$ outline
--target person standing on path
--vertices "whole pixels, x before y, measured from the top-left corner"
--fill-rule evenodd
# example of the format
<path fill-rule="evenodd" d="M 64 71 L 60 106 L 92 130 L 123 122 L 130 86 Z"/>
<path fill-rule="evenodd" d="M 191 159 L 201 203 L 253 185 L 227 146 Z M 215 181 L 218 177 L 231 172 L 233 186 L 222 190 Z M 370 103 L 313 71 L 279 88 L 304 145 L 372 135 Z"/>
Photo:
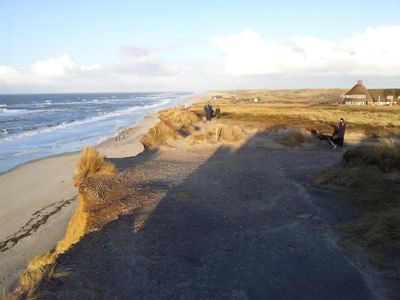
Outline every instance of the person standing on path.
<path fill-rule="evenodd" d="M 344 137 L 346 129 L 346 124 L 343 118 L 340 118 L 340 120 L 337 132 L 335 132 L 331 139 L 328 140 L 329 142 L 333 147 L 335 150 L 337 147 L 338 146 L 343 147 L 344 143 Z"/>

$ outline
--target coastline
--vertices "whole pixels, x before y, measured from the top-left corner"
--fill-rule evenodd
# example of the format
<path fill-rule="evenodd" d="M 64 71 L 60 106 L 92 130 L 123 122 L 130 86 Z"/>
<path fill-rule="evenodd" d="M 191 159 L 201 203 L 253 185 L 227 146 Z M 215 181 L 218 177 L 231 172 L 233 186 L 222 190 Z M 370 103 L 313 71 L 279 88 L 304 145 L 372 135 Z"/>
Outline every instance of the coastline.
<path fill-rule="evenodd" d="M 342 297 L 367 298 L 398 294 L 398 283 L 369 263 L 371 258 L 379 259 L 393 251 L 376 253 L 343 248 L 343 235 L 335 228 L 349 219 L 349 207 L 336 202 L 326 207 L 325 194 L 315 193 L 308 184 L 310 178 L 319 171 L 338 165 L 344 153 L 351 146 L 333 151 L 327 143 L 314 138 L 296 141 L 295 146 L 285 141 L 299 133 L 307 138 L 310 128 L 325 128 L 327 120 L 333 121 L 342 110 L 333 106 L 334 110 L 324 114 L 326 106 L 297 107 L 297 111 L 285 110 L 285 124 L 281 115 L 275 113 L 277 108 L 266 103 L 237 105 L 237 98 L 218 102 L 225 115 L 205 123 L 203 105 L 200 98 L 195 105 L 186 103 L 159 115 L 159 122 L 142 140 L 145 147 L 154 150 L 126 159 L 115 159 L 116 166 L 126 171 L 110 176 L 95 176 L 81 181 L 79 205 L 70 221 L 66 234 L 53 254 L 45 254 L 30 261 L 23 277 L 41 274 L 41 280 L 19 285 L 13 294 L 27 295 L 32 292 L 44 292 L 60 299 L 91 298 L 139 298 L 146 294 L 155 299 L 174 294 L 184 298 L 217 294 L 224 298 L 227 294 L 225 287 L 226 269 L 231 268 L 228 291 L 235 291 L 238 281 L 243 282 L 247 294 L 259 298 L 266 294 L 281 295 L 290 285 L 291 295 L 298 295 L 312 282 L 317 298 L 324 297 L 328 288 L 337 293 L 337 286 L 351 286 L 341 291 Z M 147 126 L 142 123 L 144 128 L 126 129 L 99 145 L 105 155 L 112 156 L 112 152 L 136 142 Z M 254 290 L 254 271 L 261 265 L 259 278 L 271 278 L 262 291 Z M 346 108 L 345 114 L 351 114 L 356 126 L 349 129 L 350 133 L 363 128 L 364 111 L 359 112 L 360 118 L 351 110 Z M 283 270 L 292 270 L 291 276 L 284 277 L 277 289 L 275 275 Z M 54 277 L 54 270 L 62 272 L 64 267 L 73 268 L 73 276 Z M 304 284 L 292 286 L 293 280 L 304 277 Z M 106 169 L 100 169 L 97 175 L 108 174 Z M 305 118 L 299 121 L 299 111 L 304 112 Z M 324 120 L 314 118 L 323 114 Z M 193 278 L 193 286 L 186 278 Z M 244 263 L 242 257 L 251 257 Z M 82 175 L 89 169 L 82 168 Z M 193 271 L 201 276 L 193 277 Z M 243 262 L 244 268 L 237 268 Z"/>
<path fill-rule="evenodd" d="M 117 110 L 118 114 L 111 110 L 103 114 L 117 116 L 120 114 L 125 117 L 114 119 L 111 124 L 106 118 L 108 126 L 98 125 L 103 122 L 92 123 L 89 123 L 82 128 L 82 133 L 77 130 L 72 132 L 68 131 L 65 136 L 61 135 L 54 140 L 50 136 L 44 139 L 44 148 L 41 146 L 37 147 L 32 140 L 26 142 L 25 140 L 18 141 L 18 139 L 13 140 L 11 145 L 5 144 L 5 154 L 0 161 L 0 176 L 28 163 L 47 158 L 71 153 L 80 152 L 83 147 L 94 147 L 118 135 L 121 130 L 134 127 L 143 121 L 148 115 L 156 113 L 161 110 L 170 108 L 185 104 L 198 96 L 194 94 L 182 95 L 178 95 L 173 96 L 165 95 L 166 98 L 158 98 L 157 103 L 150 102 L 153 104 L 145 105 L 143 101 L 139 106 L 130 107 L 128 110 Z M 99 117 L 88 116 L 89 120 Z M 31 156 L 31 143 L 34 150 Z M 34 142 L 42 145 L 41 140 Z M 81 121 L 73 119 L 76 124 Z M 62 126 L 65 122 L 61 122 L 58 127 Z M 83 118 L 83 123 L 85 123 L 86 118 Z M 25 145 L 23 149 L 19 145 Z M 96 133 L 90 133 L 91 130 Z M 68 136 L 71 132 L 72 136 Z"/>
<path fill-rule="evenodd" d="M 0 174 L 0 196 L 2 207 L 0 215 L 0 289 L 9 288 L 14 285 L 30 260 L 37 255 L 47 252 L 56 246 L 57 242 L 63 238 L 68 224 L 77 206 L 77 190 L 72 184 L 72 179 L 76 164 L 80 156 L 80 151 L 64 153 L 38 159 L 19 165 L 12 169 Z M 143 151 L 144 147 L 140 142 L 141 137 L 158 122 L 158 111 L 146 116 L 140 121 L 132 126 L 118 131 L 115 136 L 106 138 L 105 140 L 94 146 L 103 156 L 110 158 L 118 158 L 130 156 L 135 156 Z M 186 99 L 176 106 L 184 105 L 191 100 Z"/>

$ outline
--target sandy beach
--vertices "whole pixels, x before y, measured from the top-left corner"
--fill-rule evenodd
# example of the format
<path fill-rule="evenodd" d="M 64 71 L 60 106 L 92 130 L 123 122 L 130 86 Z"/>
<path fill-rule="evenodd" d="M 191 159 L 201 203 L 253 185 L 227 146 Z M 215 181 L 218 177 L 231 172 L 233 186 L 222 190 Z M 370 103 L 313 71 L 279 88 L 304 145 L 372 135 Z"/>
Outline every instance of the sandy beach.
<path fill-rule="evenodd" d="M 24 270 L 28 262 L 35 256 L 46 252 L 54 248 L 58 241 L 62 239 L 69 221 L 77 206 L 77 191 L 72 184 L 72 178 L 76 164 L 79 158 L 80 154 L 76 152 L 49 157 L 24 164 L 10 171 L 0 175 L 0 199 L 2 208 L 0 212 L 0 290 L 13 284 L 18 278 L 20 272 Z M 157 122 L 157 114 L 148 116 L 135 126 L 121 130 L 117 135 L 100 143 L 96 147 L 102 155 L 111 158 L 118 158 L 134 156 L 143 151 L 143 146 L 140 142 L 140 138 Z"/>

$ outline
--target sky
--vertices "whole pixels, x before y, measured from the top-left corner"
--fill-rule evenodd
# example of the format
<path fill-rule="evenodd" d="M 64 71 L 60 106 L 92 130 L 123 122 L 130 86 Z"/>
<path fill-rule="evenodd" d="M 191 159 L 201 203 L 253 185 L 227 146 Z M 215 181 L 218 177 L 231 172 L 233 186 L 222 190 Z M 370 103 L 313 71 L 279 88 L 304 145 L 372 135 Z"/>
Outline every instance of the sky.
<path fill-rule="evenodd" d="M 217 0 L 211 1 L 171 0 L 167 1 L 89 0 L 82 1 L 68 0 L 0 0 L 0 93 L 105 92 L 198 91 L 214 89 L 235 89 L 351 87 L 357 79 L 363 79 L 368 87 L 400 87 L 400 0 L 360 1 L 327 0 L 323 1 L 302 0 L 260 1 Z"/>

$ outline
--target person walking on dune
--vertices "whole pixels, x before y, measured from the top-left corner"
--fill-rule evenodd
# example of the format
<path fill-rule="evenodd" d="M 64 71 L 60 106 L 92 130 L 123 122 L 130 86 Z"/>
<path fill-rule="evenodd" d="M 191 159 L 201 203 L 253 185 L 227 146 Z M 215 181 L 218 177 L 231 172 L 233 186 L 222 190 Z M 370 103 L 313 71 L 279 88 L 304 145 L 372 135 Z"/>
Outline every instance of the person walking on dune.
<path fill-rule="evenodd" d="M 346 124 L 343 118 L 340 118 L 339 126 L 338 126 L 333 135 L 332 138 L 329 138 L 329 142 L 333 147 L 335 150 L 339 145 L 339 147 L 343 147 L 344 143 L 344 137 L 346 129 Z"/>
<path fill-rule="evenodd" d="M 206 115 L 206 117 L 207 121 L 211 121 L 212 114 L 213 112 L 211 103 L 208 101 L 206 105 L 205 104 L 204 108 Z"/>

